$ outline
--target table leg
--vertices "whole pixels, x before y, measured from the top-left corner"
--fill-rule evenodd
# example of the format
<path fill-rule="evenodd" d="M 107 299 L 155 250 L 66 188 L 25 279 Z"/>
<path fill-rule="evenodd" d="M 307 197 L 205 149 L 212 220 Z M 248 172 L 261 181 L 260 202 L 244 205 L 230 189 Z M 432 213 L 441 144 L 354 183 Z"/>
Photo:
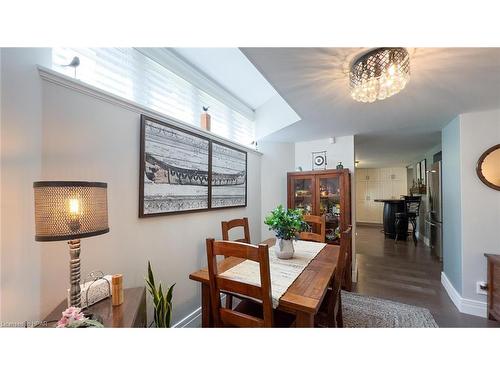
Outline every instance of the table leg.
<path fill-rule="evenodd" d="M 300 311 L 297 311 L 296 316 L 296 327 L 301 328 L 313 328 L 314 326 L 314 314 L 304 312 Z"/>
<path fill-rule="evenodd" d="M 213 327 L 213 321 L 211 316 L 210 297 L 210 290 L 209 286 L 203 283 L 202 284 L 202 328 L 206 328 Z"/>

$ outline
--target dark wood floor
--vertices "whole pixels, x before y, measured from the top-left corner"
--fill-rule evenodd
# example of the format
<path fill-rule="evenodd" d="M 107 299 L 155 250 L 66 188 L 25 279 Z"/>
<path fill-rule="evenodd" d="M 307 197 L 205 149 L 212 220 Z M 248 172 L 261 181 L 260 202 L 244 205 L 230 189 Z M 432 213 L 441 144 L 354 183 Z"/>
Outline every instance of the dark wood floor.
<path fill-rule="evenodd" d="M 430 249 L 421 242 L 416 245 L 410 239 L 406 241 L 398 241 L 396 245 L 393 240 L 385 238 L 380 226 L 361 225 L 357 224 L 356 254 L 358 273 L 358 280 L 353 291 L 362 294 L 428 308 L 440 327 L 480 327 L 499 326 L 496 322 L 466 314 L 460 313 L 452 302 L 440 281 L 441 273 L 441 263 L 430 254 Z"/>

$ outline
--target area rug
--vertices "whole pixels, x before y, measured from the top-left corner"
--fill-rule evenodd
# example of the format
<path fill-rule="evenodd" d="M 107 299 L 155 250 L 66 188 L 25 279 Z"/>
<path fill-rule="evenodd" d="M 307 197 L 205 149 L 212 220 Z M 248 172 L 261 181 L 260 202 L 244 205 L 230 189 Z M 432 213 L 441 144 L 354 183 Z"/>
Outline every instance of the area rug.
<path fill-rule="evenodd" d="M 344 327 L 357 328 L 437 328 L 438 326 L 429 310 L 425 308 L 400 303 L 378 298 L 342 291 L 342 307 Z"/>

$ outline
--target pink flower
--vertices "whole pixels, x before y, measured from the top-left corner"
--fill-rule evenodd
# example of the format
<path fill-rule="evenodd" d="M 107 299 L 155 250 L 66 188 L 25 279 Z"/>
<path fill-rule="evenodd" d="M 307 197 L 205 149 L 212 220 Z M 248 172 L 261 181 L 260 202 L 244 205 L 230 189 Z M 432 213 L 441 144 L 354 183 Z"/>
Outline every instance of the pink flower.
<path fill-rule="evenodd" d="M 84 315 L 81 311 L 81 308 L 71 306 L 66 309 L 66 310 L 62 312 L 62 316 L 60 320 L 59 320 L 57 324 L 57 328 L 64 328 L 68 326 L 70 324 L 75 321 L 85 320 L 86 319 Z"/>

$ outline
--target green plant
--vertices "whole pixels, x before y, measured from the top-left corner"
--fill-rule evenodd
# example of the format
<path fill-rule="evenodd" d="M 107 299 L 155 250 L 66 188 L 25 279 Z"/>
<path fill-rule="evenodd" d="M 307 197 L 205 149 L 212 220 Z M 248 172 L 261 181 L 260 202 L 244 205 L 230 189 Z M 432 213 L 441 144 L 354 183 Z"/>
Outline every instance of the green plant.
<path fill-rule="evenodd" d="M 103 324 L 98 321 L 94 320 L 87 319 L 85 320 L 80 320 L 74 321 L 70 323 L 65 327 L 67 328 L 104 328 Z"/>
<path fill-rule="evenodd" d="M 169 288 L 165 296 L 160 282 L 156 288 L 153 272 L 151 268 L 150 262 L 148 260 L 148 275 L 146 279 L 145 278 L 148 288 L 148 290 L 151 295 L 153 299 L 154 313 L 154 322 L 157 328 L 169 328 L 170 326 L 172 311 L 172 300 L 174 284 Z"/>
<path fill-rule="evenodd" d="M 280 205 L 270 213 L 265 219 L 264 223 L 269 226 L 269 229 L 275 232 L 277 238 L 286 240 L 297 239 L 300 232 L 307 230 L 308 226 L 306 222 L 303 219 L 303 214 L 301 209 L 291 209 L 285 210 L 282 205 Z"/>

